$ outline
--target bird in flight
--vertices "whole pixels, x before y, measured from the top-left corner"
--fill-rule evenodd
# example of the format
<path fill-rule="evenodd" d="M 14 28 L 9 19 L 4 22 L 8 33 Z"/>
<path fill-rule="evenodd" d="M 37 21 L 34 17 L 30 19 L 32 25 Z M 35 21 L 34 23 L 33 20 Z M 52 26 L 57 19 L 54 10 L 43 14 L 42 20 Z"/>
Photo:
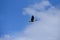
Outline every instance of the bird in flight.
<path fill-rule="evenodd" d="M 28 22 L 33 22 L 38 20 L 33 20 L 35 19 L 33 15 L 31 17 L 31 21 Z"/>

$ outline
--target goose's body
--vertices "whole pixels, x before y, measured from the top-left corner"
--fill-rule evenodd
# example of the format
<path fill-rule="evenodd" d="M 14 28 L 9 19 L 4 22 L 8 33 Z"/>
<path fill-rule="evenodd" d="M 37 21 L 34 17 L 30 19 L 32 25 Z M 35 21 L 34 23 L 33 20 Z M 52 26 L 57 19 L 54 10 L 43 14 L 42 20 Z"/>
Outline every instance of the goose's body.
<path fill-rule="evenodd" d="M 31 22 L 34 22 L 34 16 L 31 17 Z"/>

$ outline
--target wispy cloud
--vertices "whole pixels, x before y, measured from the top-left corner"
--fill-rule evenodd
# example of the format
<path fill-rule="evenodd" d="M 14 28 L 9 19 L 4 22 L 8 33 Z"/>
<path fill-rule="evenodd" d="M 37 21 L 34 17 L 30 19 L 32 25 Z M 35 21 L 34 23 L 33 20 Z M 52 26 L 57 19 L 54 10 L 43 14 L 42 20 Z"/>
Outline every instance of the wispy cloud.
<path fill-rule="evenodd" d="M 32 23 L 29 25 L 27 27 L 23 32 L 22 34 L 19 34 L 19 31 L 16 35 L 18 36 L 11 35 L 13 36 L 9 35 L 5 35 L 4 37 L 0 38 L 0 40 L 60 40 L 59 36 L 60 38 L 60 33 L 59 35 L 60 31 L 60 24 L 59 26 L 60 20 L 60 10 L 56 8 L 52 5 L 50 4 L 48 0 L 44 0 L 39 3 L 34 4 L 27 6 L 29 7 L 23 8 L 23 12 L 24 14 L 33 15 L 38 18 L 41 19 L 37 21 L 33 23 Z"/>

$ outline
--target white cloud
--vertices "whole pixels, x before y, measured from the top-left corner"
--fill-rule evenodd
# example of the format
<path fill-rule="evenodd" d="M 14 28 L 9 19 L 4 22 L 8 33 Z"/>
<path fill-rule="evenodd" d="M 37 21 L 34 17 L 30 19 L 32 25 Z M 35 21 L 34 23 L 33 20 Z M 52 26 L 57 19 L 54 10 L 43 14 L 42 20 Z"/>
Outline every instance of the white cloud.
<path fill-rule="evenodd" d="M 34 15 L 36 17 L 40 19 L 40 20 L 37 21 L 32 23 L 29 25 L 27 27 L 23 32 L 23 34 L 16 33 L 18 34 L 15 34 L 19 36 L 15 36 L 13 35 L 14 36 L 8 35 L 3 36 L 5 37 L 0 38 L 0 40 L 60 40 L 59 36 L 60 38 L 60 33 L 59 35 L 60 31 L 60 23 L 59 25 L 60 21 L 60 10 L 51 5 L 48 0 L 47 1 L 43 0 L 42 2 L 31 5 L 23 9 L 25 11 L 23 13 L 30 15 Z M 22 35 L 23 35 L 23 36 L 22 37 Z"/>

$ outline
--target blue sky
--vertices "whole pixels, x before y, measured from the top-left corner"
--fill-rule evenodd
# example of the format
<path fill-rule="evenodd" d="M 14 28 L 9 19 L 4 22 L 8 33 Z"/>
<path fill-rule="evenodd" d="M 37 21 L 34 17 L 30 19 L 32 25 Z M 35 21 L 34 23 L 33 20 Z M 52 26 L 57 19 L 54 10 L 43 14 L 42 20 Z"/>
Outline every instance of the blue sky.
<path fill-rule="evenodd" d="M 0 36 L 5 34 L 9 34 L 10 33 L 24 30 L 24 29 L 28 23 L 30 17 L 28 15 L 24 15 L 22 14 L 23 10 L 21 10 L 25 7 L 27 7 L 27 6 L 36 2 L 39 2 L 39 0 L 0 0 Z M 52 0 L 54 1 L 50 0 L 50 3 L 58 8 L 59 8 L 60 0 Z"/>
<path fill-rule="evenodd" d="M 24 1 L 22 0 L 1 0 L 1 4 L 0 9 L 1 7 L 0 16 L 0 20 L 1 18 L 0 23 L 1 21 L 0 28 L 0 35 L 6 33 L 13 32 L 14 31 L 18 31 L 22 30 L 25 26 L 27 22 L 26 21 L 27 17 L 22 15 L 22 8 L 28 5 L 27 2 L 27 1 L 22 2 Z"/>

